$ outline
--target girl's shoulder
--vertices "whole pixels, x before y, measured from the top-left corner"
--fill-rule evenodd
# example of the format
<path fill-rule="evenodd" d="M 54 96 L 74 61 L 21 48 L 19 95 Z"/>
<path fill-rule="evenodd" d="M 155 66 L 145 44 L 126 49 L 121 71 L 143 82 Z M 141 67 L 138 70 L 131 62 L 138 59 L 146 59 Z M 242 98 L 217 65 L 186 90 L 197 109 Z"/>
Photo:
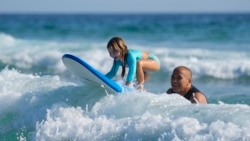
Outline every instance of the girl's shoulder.
<path fill-rule="evenodd" d="M 140 50 L 130 49 L 128 55 L 133 56 L 138 56 L 139 54 L 139 57 L 142 53 L 142 51 Z"/>
<path fill-rule="evenodd" d="M 138 53 L 143 52 L 141 50 L 131 49 L 129 49 L 129 53 L 133 53 L 131 54 L 135 53 Z"/>
<path fill-rule="evenodd" d="M 140 59 L 142 54 L 141 51 L 142 50 L 129 50 L 129 52 L 127 56 L 127 61 L 130 65 L 130 63 L 134 64 L 136 61 Z"/>

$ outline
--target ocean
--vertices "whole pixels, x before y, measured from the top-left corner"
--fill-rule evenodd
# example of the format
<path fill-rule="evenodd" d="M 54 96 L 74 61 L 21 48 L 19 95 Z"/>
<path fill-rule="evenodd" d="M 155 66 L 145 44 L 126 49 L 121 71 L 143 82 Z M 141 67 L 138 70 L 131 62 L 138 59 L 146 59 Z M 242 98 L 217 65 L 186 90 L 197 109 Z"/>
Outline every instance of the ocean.
<path fill-rule="evenodd" d="M 0 141 L 6 141 L 136 141 L 250 141 L 250 25 L 250 14 L 228 14 L 223 14 L 0 14 L 0 125 Z M 151 73 L 151 78 L 145 85 L 146 92 L 134 91 L 120 94 L 108 93 L 101 87 L 81 83 L 62 63 L 62 56 L 67 53 L 79 56 L 104 74 L 110 70 L 113 61 L 106 48 L 107 41 L 114 36 L 119 36 L 123 38 L 130 49 L 139 49 L 154 53 L 160 59 L 161 67 L 158 72 Z M 193 104 L 177 94 L 167 95 L 166 91 L 170 86 L 171 71 L 178 65 L 185 65 L 193 71 L 193 84 L 207 96 L 209 104 L 205 105 Z M 115 81 L 119 82 L 123 81 L 118 72 Z"/>

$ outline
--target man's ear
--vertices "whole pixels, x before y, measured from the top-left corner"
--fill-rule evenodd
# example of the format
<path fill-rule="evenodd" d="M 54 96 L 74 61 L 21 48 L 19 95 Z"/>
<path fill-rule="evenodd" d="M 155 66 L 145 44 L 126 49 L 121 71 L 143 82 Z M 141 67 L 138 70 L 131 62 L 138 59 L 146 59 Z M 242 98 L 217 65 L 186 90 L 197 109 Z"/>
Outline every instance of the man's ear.
<path fill-rule="evenodd" d="M 192 83 L 192 79 L 189 79 L 188 81 L 191 85 Z"/>

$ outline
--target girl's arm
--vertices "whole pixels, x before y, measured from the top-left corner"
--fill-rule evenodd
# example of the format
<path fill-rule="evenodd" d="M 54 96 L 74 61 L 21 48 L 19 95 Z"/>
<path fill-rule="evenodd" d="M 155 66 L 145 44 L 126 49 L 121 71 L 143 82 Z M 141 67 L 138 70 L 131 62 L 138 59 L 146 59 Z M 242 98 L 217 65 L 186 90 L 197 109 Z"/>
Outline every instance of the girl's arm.
<path fill-rule="evenodd" d="M 136 73 L 136 64 L 137 66 L 136 62 L 137 64 L 136 58 L 134 58 L 130 53 L 127 58 L 127 64 L 129 68 L 128 75 L 127 76 L 126 85 L 130 85 L 133 81 L 135 79 Z"/>
<path fill-rule="evenodd" d="M 114 62 L 112 67 L 110 71 L 104 76 L 109 77 L 107 78 L 111 79 L 115 76 L 117 72 L 119 67 L 119 63 L 118 62 Z"/>

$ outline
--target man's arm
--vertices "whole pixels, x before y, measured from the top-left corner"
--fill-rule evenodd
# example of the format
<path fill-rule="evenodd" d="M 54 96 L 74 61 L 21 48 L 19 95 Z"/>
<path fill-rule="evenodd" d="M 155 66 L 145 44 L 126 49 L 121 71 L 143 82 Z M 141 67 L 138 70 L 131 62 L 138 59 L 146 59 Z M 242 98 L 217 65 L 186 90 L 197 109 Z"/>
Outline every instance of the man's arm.
<path fill-rule="evenodd" d="M 202 93 L 200 92 L 195 92 L 197 93 L 193 93 L 193 97 L 191 99 L 192 104 L 193 103 L 206 104 L 208 103 L 207 100 L 206 96 Z"/>

